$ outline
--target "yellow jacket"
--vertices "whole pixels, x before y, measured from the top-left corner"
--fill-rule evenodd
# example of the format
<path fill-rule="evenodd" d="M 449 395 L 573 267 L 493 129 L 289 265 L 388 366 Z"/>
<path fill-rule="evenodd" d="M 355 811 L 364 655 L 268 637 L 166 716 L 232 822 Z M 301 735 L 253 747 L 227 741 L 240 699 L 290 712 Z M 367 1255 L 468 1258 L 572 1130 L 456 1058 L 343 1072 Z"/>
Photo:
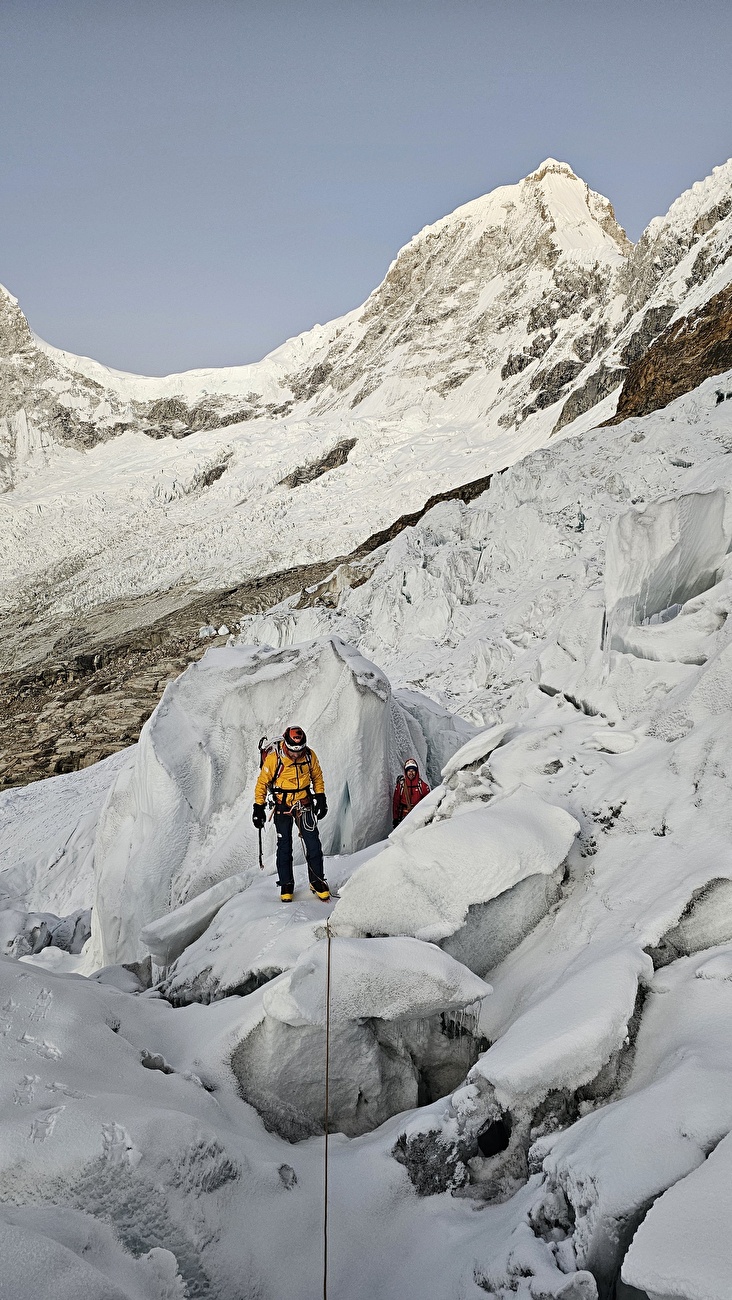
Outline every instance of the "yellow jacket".
<path fill-rule="evenodd" d="M 267 756 L 260 771 L 255 788 L 255 804 L 265 805 L 267 791 L 270 787 L 278 803 L 290 808 L 308 797 L 311 787 L 316 794 L 324 794 L 324 783 L 322 771 L 317 756 L 311 749 L 295 756 L 288 753 L 282 744 L 279 754 L 273 749 Z"/>

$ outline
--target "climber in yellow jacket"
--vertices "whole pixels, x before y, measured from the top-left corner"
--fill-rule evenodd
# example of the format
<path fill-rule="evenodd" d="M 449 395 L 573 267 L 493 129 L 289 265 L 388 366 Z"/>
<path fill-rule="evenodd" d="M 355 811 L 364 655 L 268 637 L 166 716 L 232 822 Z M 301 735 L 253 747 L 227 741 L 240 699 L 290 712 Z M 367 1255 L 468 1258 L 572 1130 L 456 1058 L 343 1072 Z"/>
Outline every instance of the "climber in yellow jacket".
<path fill-rule="evenodd" d="M 330 898 L 330 891 L 323 873 L 323 856 L 317 822 L 328 814 L 322 770 L 316 753 L 308 747 L 305 733 L 299 726 L 289 726 L 281 739 L 272 745 L 264 758 L 256 784 L 252 820 L 259 830 L 266 824 L 266 800 L 269 793 L 275 804 L 273 817 L 277 838 L 277 870 L 282 902 L 292 901 L 294 893 L 294 878 L 292 840 L 294 819 L 304 846 L 311 891 L 324 902 Z"/>

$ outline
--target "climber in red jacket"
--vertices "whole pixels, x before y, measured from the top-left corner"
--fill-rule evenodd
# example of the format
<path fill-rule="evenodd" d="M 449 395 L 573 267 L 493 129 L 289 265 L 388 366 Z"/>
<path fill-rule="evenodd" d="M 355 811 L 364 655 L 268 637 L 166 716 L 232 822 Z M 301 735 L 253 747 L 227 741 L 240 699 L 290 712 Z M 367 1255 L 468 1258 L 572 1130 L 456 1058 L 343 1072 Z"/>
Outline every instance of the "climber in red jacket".
<path fill-rule="evenodd" d="M 393 799 L 393 826 L 396 827 L 408 814 L 430 791 L 429 785 L 420 777 L 418 765 L 414 758 L 408 758 L 404 765 L 404 774 L 397 779 Z"/>

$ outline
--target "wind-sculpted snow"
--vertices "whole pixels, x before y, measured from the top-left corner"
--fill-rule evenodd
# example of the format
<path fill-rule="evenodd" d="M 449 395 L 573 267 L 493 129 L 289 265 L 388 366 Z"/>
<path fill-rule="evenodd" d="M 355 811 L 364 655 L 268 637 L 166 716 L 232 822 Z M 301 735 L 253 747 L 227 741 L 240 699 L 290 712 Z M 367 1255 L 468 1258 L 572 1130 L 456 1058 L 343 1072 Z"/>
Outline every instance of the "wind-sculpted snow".
<path fill-rule="evenodd" d="M 283 651 L 239 648 L 212 649 L 169 688 L 143 732 L 133 765 L 125 768 L 112 788 L 98 825 L 94 851 L 95 879 L 93 945 L 90 960 L 98 965 L 140 960 L 147 952 L 139 937 L 141 928 L 234 874 L 257 870 L 258 838 L 250 819 L 254 785 L 259 769 L 258 742 L 263 735 L 278 736 L 293 720 L 303 727 L 322 761 L 330 810 L 321 830 L 325 853 L 352 853 L 384 838 L 390 823 L 390 800 L 393 783 L 407 755 L 416 754 L 424 767 L 428 748 L 418 722 L 393 699 L 387 678 L 349 646 L 333 638 Z"/>
<path fill-rule="evenodd" d="M 388 1021 L 427 1017 L 442 1011 L 460 1010 L 490 993 L 490 986 L 432 944 L 425 944 L 416 939 L 403 937 L 390 939 L 344 939 L 336 945 L 335 966 L 332 972 L 333 988 L 330 1017 L 334 1023 L 373 1017 Z M 263 995 L 263 1006 L 269 1016 L 293 1026 L 325 1024 L 327 943 L 322 940 L 301 955 L 286 978 L 270 985 Z"/>
<path fill-rule="evenodd" d="M 341 934 L 411 934 L 420 939 L 439 942 L 463 927 L 470 908 L 490 901 L 529 877 L 553 874 L 561 866 L 580 827 L 563 808 L 549 806 L 530 792 L 520 788 L 513 793 L 491 799 L 487 804 L 469 802 L 450 818 L 441 819 L 441 803 L 431 804 L 431 819 L 410 832 L 408 818 L 402 831 L 382 853 L 365 865 L 344 885 L 333 918 L 334 931 Z"/>

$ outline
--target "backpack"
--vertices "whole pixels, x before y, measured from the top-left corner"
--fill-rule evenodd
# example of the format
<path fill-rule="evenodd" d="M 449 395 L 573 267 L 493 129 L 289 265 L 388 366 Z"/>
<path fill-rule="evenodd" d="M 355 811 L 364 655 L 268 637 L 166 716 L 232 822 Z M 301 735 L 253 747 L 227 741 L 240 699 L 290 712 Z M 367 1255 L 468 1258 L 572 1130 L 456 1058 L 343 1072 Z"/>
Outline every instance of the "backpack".
<path fill-rule="evenodd" d="M 258 743 L 258 747 L 260 760 L 260 770 L 264 765 L 266 758 L 273 752 L 277 753 L 278 763 L 273 783 L 275 784 L 282 770 L 283 764 L 281 754 L 281 745 L 283 741 L 283 736 L 281 736 L 269 741 L 266 735 L 261 737 Z"/>

